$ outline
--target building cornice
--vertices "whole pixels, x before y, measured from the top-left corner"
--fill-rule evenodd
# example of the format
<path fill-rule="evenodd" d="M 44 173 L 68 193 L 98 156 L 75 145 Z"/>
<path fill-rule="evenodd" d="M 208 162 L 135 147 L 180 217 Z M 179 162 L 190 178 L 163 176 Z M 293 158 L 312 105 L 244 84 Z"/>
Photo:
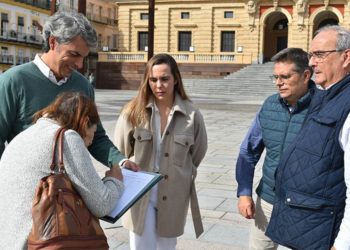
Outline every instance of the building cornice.
<path fill-rule="evenodd" d="M 213 4 L 220 3 L 228 3 L 232 4 L 235 3 L 231 0 L 155 0 L 155 4 L 170 4 L 174 5 L 179 4 L 184 4 L 197 3 L 215 3 Z M 118 5 L 125 5 L 140 4 L 144 4 L 148 5 L 148 1 L 146 0 L 115 0 L 114 2 Z M 243 1 L 238 1 L 244 3 L 247 1 L 245 0 L 241 0 Z"/>

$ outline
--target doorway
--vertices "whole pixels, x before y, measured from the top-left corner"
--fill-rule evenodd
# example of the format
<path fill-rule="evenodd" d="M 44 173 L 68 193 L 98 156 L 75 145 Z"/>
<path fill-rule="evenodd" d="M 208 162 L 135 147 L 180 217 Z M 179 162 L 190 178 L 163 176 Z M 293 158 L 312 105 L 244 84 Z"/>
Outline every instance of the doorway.
<path fill-rule="evenodd" d="M 264 33 L 264 48 L 263 55 L 264 53 L 263 62 L 267 62 L 270 61 L 271 57 L 281 50 L 288 47 L 288 19 L 283 13 L 279 12 L 274 12 L 266 19 L 266 23 Z"/>

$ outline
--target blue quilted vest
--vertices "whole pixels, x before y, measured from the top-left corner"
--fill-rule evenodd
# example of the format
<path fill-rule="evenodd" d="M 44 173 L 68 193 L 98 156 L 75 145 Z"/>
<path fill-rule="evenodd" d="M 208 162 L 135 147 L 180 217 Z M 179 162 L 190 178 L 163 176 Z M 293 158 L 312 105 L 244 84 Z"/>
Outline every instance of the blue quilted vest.
<path fill-rule="evenodd" d="M 274 241 L 282 245 L 295 249 L 330 249 L 338 233 L 340 224 L 343 217 L 346 195 L 346 188 L 344 180 L 344 170 L 343 151 L 340 146 L 338 138 L 344 122 L 350 110 L 350 75 L 349 75 L 326 91 L 316 90 L 311 102 L 308 115 L 302 129 L 291 146 L 284 153 L 277 171 L 275 201 L 273 212 L 266 234 Z"/>
<path fill-rule="evenodd" d="M 265 101 L 259 114 L 259 120 L 262 130 L 262 134 L 266 152 L 263 167 L 263 175 L 258 186 L 256 191 L 259 196 L 268 203 L 273 204 L 274 200 L 275 178 L 275 174 L 282 152 L 293 142 L 301 127 L 307 113 L 307 109 L 311 99 L 310 94 L 309 92 L 298 100 L 297 104 L 292 112 L 288 111 L 288 107 L 278 94 L 272 95 Z"/>

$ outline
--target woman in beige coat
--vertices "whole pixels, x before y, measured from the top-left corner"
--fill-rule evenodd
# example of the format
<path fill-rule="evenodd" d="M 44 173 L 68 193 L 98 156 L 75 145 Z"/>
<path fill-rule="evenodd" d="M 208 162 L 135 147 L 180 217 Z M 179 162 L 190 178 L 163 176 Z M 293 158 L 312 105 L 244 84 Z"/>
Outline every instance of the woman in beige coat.
<path fill-rule="evenodd" d="M 118 120 L 115 132 L 115 142 L 119 150 L 125 155 L 130 157 L 145 171 L 159 172 L 165 178 L 130 209 L 123 219 L 123 225 L 130 230 L 130 248 L 139 250 L 144 249 L 150 250 L 161 249 L 168 250 L 175 249 L 177 237 L 183 234 L 189 204 L 191 200 L 191 210 L 197 237 L 203 232 L 203 228 L 199 210 L 194 181 L 196 176 L 197 168 L 204 157 L 207 149 L 207 137 L 203 118 L 198 109 L 193 106 L 186 94 L 178 67 L 174 59 L 166 54 L 157 54 L 147 64 L 143 79 L 137 96 L 125 106 Z"/>

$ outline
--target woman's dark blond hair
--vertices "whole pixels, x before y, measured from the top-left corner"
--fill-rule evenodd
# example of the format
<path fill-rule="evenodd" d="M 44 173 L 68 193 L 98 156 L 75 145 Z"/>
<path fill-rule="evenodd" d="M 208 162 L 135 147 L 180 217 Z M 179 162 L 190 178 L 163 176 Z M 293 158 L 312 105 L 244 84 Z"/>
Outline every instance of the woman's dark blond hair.
<path fill-rule="evenodd" d="M 175 82 L 174 90 L 174 94 L 178 93 L 183 100 L 189 100 L 189 99 L 184 89 L 183 83 L 179 69 L 177 64 L 174 58 L 167 54 L 158 54 L 152 57 L 148 62 L 144 73 L 142 82 L 141 82 L 137 96 L 126 105 L 123 110 L 124 115 L 127 115 L 130 123 L 135 127 L 143 124 L 148 121 L 149 115 L 146 110 L 146 106 L 149 102 L 150 98 L 153 94 L 151 89 L 149 85 L 149 80 L 153 66 L 158 65 L 164 64 L 168 65 L 174 78 L 174 84 Z"/>
<path fill-rule="evenodd" d="M 57 121 L 59 125 L 67 129 L 71 129 L 77 131 L 83 139 L 86 135 L 86 129 L 99 122 L 99 117 L 96 106 L 93 100 L 85 95 L 81 93 L 77 92 L 64 92 L 58 96 L 50 105 L 45 108 L 40 110 L 34 114 L 33 118 L 33 122 L 35 122 L 42 117 L 46 117 Z"/>

